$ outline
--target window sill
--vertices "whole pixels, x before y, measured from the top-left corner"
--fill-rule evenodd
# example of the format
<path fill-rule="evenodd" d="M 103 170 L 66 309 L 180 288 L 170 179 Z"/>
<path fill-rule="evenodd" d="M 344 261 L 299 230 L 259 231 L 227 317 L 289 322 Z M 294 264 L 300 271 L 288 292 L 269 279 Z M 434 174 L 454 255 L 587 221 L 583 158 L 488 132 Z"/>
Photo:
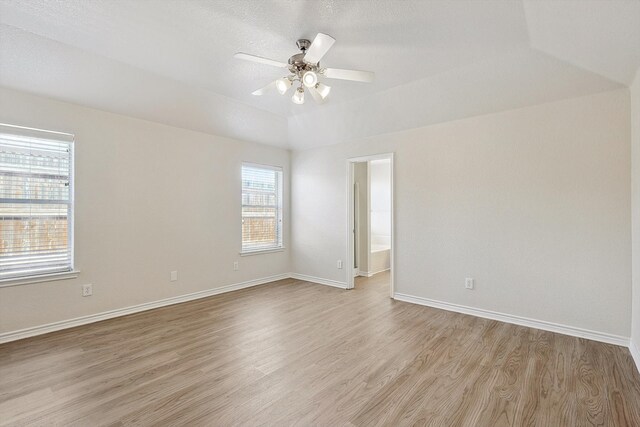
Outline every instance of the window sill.
<path fill-rule="evenodd" d="M 39 275 L 21 277 L 17 278 L 0 279 L 0 288 L 24 285 L 45 282 L 70 279 L 77 278 L 80 272 L 79 270 L 72 270 L 74 271 L 69 271 Z"/>
<path fill-rule="evenodd" d="M 283 247 L 278 247 L 280 248 L 259 249 L 261 250 L 244 251 L 239 253 L 241 257 L 242 256 L 249 256 L 261 254 L 280 252 L 282 252 L 287 248 Z"/>

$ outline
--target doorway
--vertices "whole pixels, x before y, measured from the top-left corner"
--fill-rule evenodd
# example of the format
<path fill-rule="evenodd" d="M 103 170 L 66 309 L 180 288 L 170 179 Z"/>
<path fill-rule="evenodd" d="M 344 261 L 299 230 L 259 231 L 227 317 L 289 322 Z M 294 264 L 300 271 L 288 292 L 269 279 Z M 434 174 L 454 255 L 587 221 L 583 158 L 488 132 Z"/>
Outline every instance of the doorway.
<path fill-rule="evenodd" d="M 393 153 L 382 154 L 347 159 L 347 216 L 348 220 L 347 235 L 348 257 L 352 268 L 347 268 L 347 289 L 353 289 L 358 278 L 383 277 L 388 277 L 389 285 L 389 295 L 393 299 L 394 291 L 394 230 L 393 213 L 394 209 L 393 166 Z"/>

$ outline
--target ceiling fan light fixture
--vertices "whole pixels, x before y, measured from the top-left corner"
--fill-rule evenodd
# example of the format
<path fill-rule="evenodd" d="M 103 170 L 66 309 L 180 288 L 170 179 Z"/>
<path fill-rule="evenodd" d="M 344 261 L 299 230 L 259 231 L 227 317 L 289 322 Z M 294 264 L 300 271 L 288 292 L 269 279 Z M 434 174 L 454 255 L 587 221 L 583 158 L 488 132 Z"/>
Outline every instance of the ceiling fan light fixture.
<path fill-rule="evenodd" d="M 292 101 L 296 104 L 300 104 L 298 105 L 304 104 L 304 89 L 300 86 L 296 91 L 292 97 Z"/>
<path fill-rule="evenodd" d="M 284 77 L 277 80 L 276 81 L 276 88 L 278 92 L 282 95 L 284 95 L 292 85 L 292 81 L 288 78 Z"/>
<path fill-rule="evenodd" d="M 317 91 L 320 95 L 323 100 L 329 95 L 331 88 L 330 86 L 325 85 L 321 83 L 316 83 L 315 87 Z"/>
<path fill-rule="evenodd" d="M 314 87 L 318 82 L 318 78 L 317 74 L 313 71 L 307 71 L 302 75 L 302 80 L 303 84 L 307 87 Z"/>
<path fill-rule="evenodd" d="M 329 68 L 321 68 L 320 62 L 336 41 L 333 37 L 319 32 L 312 42 L 307 39 L 299 39 L 295 44 L 301 52 L 291 56 L 286 63 L 256 55 L 239 52 L 233 56 L 237 59 L 288 69 L 289 74 L 270 83 L 264 87 L 251 93 L 257 96 L 263 95 L 275 88 L 279 94 L 285 95 L 295 82 L 298 82 L 292 96 L 292 101 L 297 104 L 304 104 L 306 91 L 316 103 L 323 104 L 332 88 L 321 83 L 319 79 L 320 75 L 325 79 L 335 79 L 369 83 L 374 80 L 375 74 L 369 71 Z"/>

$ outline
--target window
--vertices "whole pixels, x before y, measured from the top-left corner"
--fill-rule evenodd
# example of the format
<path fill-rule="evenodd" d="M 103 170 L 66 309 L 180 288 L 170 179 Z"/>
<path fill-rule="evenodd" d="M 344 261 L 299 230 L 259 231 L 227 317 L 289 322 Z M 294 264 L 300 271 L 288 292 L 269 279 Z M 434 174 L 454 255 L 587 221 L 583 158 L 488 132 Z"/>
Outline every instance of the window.
<path fill-rule="evenodd" d="M 242 253 L 279 249 L 283 247 L 282 240 L 282 168 L 244 163 L 242 167 Z"/>
<path fill-rule="evenodd" d="M 0 124 L 0 280 L 18 278 L 73 270 L 73 176 L 73 135 L 5 125 Z"/>

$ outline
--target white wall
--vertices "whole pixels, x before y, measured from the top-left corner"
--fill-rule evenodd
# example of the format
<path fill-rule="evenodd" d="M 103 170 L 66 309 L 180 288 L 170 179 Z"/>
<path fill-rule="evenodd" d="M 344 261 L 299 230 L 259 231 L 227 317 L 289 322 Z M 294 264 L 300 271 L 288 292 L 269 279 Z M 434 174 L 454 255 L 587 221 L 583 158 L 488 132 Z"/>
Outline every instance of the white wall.
<path fill-rule="evenodd" d="M 640 371 L 640 69 L 638 69 L 634 83 L 631 87 L 631 121 L 632 153 L 632 216 L 633 220 L 632 229 L 633 250 L 632 254 L 633 276 L 633 290 L 631 350 Z"/>
<path fill-rule="evenodd" d="M 371 202 L 370 207 L 371 229 L 371 237 L 372 245 L 383 245 L 390 248 L 391 240 L 391 171 L 390 160 L 384 159 L 369 162 L 370 170 L 370 194 Z"/>
<path fill-rule="evenodd" d="M 0 333 L 49 323 L 288 272 L 290 265 L 289 251 L 244 257 L 240 257 L 240 211 L 241 195 L 240 166 L 242 161 L 279 165 L 284 168 L 285 186 L 284 219 L 289 220 L 289 170 L 290 156 L 287 150 L 200 133 L 126 117 L 0 88 L 0 122 L 72 133 L 76 134 L 76 201 L 75 244 L 76 266 L 82 272 L 77 279 L 0 288 Z M 93 283 L 93 297 L 81 298 L 81 284 Z M 179 270 L 179 281 L 171 283 L 168 276 L 171 270 Z M 289 229 L 285 226 L 284 246 L 289 247 Z M 240 271 L 232 271 L 235 260 L 240 262 Z"/>
<path fill-rule="evenodd" d="M 292 154 L 292 208 L 289 213 L 289 155 L 288 151 L 139 120 L 0 88 L 0 122 L 76 133 L 76 265 L 82 272 L 79 279 L 0 288 L 0 333 L 7 332 L 291 271 L 344 282 L 349 269 L 337 270 L 335 261 L 346 254 L 346 158 L 396 151 L 396 292 L 404 293 L 625 336 L 631 334 L 631 290 L 630 111 L 633 124 L 633 159 L 640 159 L 639 78 L 631 90 L 632 111 L 626 89 L 374 137 Z M 290 266 L 289 251 L 239 258 L 240 198 L 239 165 L 243 160 L 282 165 L 285 171 L 285 218 L 292 218 L 292 241 L 285 226 L 285 244 L 294 255 Z M 638 259 L 640 168 L 634 168 L 634 274 L 640 270 Z M 638 273 L 634 275 L 633 339 L 640 342 Z M 94 283 L 94 296 L 81 298 L 80 284 Z M 476 278 L 476 291 L 464 291 L 462 283 L 469 276 Z M 180 271 L 179 282 L 168 282 L 169 270 Z M 240 271 L 232 271 L 233 260 L 240 260 Z"/>
<path fill-rule="evenodd" d="M 346 282 L 346 271 L 336 269 L 336 261 L 346 254 L 346 158 L 395 151 L 395 172 L 396 292 L 567 325 L 625 337 L 631 333 L 631 220 L 629 92 L 624 89 L 358 140 L 357 141 L 292 153 L 292 263 L 294 272 Z M 476 278 L 476 290 L 464 290 L 464 277 Z"/>

